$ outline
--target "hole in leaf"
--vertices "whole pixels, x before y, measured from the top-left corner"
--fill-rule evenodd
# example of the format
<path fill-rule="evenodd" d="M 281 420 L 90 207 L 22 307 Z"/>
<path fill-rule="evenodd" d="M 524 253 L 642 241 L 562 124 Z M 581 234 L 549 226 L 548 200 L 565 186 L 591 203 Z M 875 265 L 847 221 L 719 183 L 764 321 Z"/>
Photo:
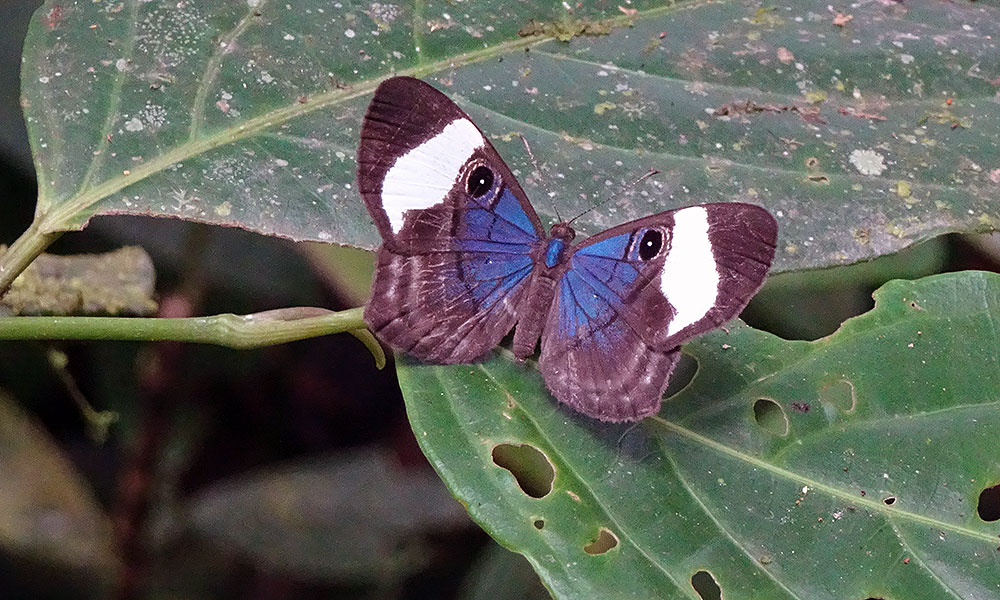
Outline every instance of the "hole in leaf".
<path fill-rule="evenodd" d="M 810 157 L 805 160 L 805 163 L 806 167 L 810 168 L 814 168 L 818 166 L 819 164 L 819 159 L 815 157 Z"/>
<path fill-rule="evenodd" d="M 499 444 L 493 448 L 492 455 L 493 462 L 498 466 L 508 470 L 515 478 L 522 491 L 533 498 L 541 498 L 551 492 L 555 473 L 553 465 L 543 453 L 533 446 L 526 444 Z"/>
<path fill-rule="evenodd" d="M 606 528 L 602 527 L 599 532 L 598 537 L 591 543 L 585 546 L 584 550 L 587 554 L 594 555 L 598 555 L 603 554 L 614 548 L 618 545 L 618 539 L 611 531 Z"/>
<path fill-rule="evenodd" d="M 664 397 L 669 398 L 683 390 L 693 379 L 698 370 L 698 363 L 696 359 L 686 354 L 682 353 L 670 377 Z"/>
<path fill-rule="evenodd" d="M 693 575 L 691 579 L 691 584 L 693 588 L 702 600 L 721 600 L 722 596 L 721 590 L 714 578 L 708 571 L 700 570 Z"/>
<path fill-rule="evenodd" d="M 779 436 L 785 436 L 788 432 L 789 426 L 788 419 L 782 408 L 778 403 L 771 399 L 761 398 L 756 401 L 753 406 L 754 416 L 757 423 L 770 432 Z"/>
<path fill-rule="evenodd" d="M 830 181 L 829 177 L 822 175 L 811 175 L 807 177 L 809 181 L 819 183 L 829 183 Z"/>
<path fill-rule="evenodd" d="M 536 529 L 541 530 L 545 527 L 545 523 L 544 519 L 536 519 L 533 523 L 533 525 Z"/>
<path fill-rule="evenodd" d="M 852 383 L 846 380 L 842 380 L 830 384 L 820 389 L 819 394 L 821 401 L 828 403 L 836 407 L 839 411 L 850 413 L 856 408 L 856 400 L 855 391 Z"/>
<path fill-rule="evenodd" d="M 1000 483 L 991 487 L 984 489 L 980 494 L 977 509 L 980 518 L 988 522 L 1000 520 Z"/>
<path fill-rule="evenodd" d="M 895 496 L 890 496 L 883 499 L 883 503 L 888 506 L 892 506 L 896 503 L 897 499 Z"/>

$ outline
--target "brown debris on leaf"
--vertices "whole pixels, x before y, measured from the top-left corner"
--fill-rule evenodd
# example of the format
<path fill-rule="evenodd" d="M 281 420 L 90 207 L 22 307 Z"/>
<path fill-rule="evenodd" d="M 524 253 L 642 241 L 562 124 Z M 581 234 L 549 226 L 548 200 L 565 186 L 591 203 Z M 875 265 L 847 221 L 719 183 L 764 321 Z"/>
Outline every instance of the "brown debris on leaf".
<path fill-rule="evenodd" d="M 845 116 L 849 116 L 862 119 L 867 119 L 877 121 L 886 121 L 887 117 L 879 114 L 862 112 L 852 107 L 842 107 L 838 109 L 839 113 Z"/>
<path fill-rule="evenodd" d="M 820 109 L 816 107 L 806 107 L 794 105 L 761 104 L 748 99 L 744 102 L 737 102 L 724 105 L 714 109 L 712 113 L 715 117 L 747 115 L 762 113 L 781 113 L 788 112 L 797 114 L 807 122 L 815 124 L 826 124 L 825 120 L 820 117 Z"/>
<path fill-rule="evenodd" d="M 568 19 L 551 22 L 538 21 L 531 19 L 517 31 L 518 37 L 549 36 L 563 42 L 570 42 L 574 37 L 587 36 L 605 36 L 623 25 L 631 27 L 633 23 L 629 20 L 623 23 L 620 19 L 593 20 L 583 19 L 570 20 Z"/>
<path fill-rule="evenodd" d="M 777 56 L 778 60 L 784 64 L 788 64 L 792 63 L 795 59 L 794 55 L 787 48 L 783 47 L 779 47 L 777 50 Z"/>
<path fill-rule="evenodd" d="M 841 13 L 837 13 L 833 20 L 833 23 L 835 26 L 842 27 L 852 20 L 854 19 L 853 15 L 849 15 Z"/>

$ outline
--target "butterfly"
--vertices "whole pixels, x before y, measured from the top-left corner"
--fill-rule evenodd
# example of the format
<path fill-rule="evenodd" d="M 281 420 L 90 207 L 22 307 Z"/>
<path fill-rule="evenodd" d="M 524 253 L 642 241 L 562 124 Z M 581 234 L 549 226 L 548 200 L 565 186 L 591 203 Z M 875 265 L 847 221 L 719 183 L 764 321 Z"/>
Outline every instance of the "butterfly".
<path fill-rule="evenodd" d="M 557 223 L 547 232 L 517 180 L 491 144 L 466 113 L 441 92 L 418 79 L 397 76 L 380 83 L 364 118 L 357 158 L 358 187 L 381 238 L 371 298 L 364 311 L 365 322 L 380 340 L 425 362 L 443 364 L 479 361 L 513 329 L 512 353 L 520 360 L 533 355 L 540 339 L 539 370 L 555 398 L 584 414 L 605 421 L 634 421 L 657 412 L 671 373 L 679 358 L 681 344 L 736 317 L 762 285 L 774 255 L 778 224 L 766 209 L 745 203 L 715 203 L 670 210 L 620 225 L 573 245 L 575 233 L 568 223 Z"/>

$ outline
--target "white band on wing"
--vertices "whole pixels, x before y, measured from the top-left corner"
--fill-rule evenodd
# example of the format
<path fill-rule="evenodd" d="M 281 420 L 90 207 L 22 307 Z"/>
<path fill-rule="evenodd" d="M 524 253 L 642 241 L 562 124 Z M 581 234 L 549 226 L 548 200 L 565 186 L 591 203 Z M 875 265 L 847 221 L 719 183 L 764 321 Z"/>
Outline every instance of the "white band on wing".
<path fill-rule="evenodd" d="M 704 207 L 691 207 L 677 211 L 674 215 L 671 244 L 661 275 L 660 283 L 662 292 L 676 312 L 669 324 L 667 334 L 671 336 L 704 317 L 716 303 L 720 279 L 709 235 L 708 213 Z"/>
<path fill-rule="evenodd" d="M 399 157 L 388 171 L 382 184 L 381 198 L 383 209 L 387 215 L 393 232 L 397 233 L 402 229 L 406 211 L 427 209 L 443 201 L 451 190 L 463 167 L 475 151 L 484 146 L 484 139 L 474 124 L 469 119 L 459 119 L 450 123 L 438 134 Z"/>

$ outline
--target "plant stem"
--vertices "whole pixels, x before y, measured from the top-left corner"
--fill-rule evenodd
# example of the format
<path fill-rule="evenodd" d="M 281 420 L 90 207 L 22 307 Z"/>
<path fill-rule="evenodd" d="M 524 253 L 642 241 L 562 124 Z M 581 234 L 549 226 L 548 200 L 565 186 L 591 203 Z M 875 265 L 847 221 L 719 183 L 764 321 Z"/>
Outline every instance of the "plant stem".
<path fill-rule="evenodd" d="M 361 340 L 372 353 L 380 369 L 385 363 L 385 356 L 377 342 L 365 326 L 362 317 L 362 307 L 336 312 L 316 308 L 296 307 L 245 315 L 223 314 L 206 317 L 182 318 L 62 317 L 0 317 L 0 340 L 53 340 L 175 341 L 213 344 L 239 349 L 256 348 L 335 333 L 348 332 Z"/>
<path fill-rule="evenodd" d="M 0 298 L 7 292 L 17 277 L 50 245 L 60 236 L 62 232 L 44 233 L 40 232 L 38 219 L 17 239 L 13 242 L 6 252 L 0 254 Z"/>

